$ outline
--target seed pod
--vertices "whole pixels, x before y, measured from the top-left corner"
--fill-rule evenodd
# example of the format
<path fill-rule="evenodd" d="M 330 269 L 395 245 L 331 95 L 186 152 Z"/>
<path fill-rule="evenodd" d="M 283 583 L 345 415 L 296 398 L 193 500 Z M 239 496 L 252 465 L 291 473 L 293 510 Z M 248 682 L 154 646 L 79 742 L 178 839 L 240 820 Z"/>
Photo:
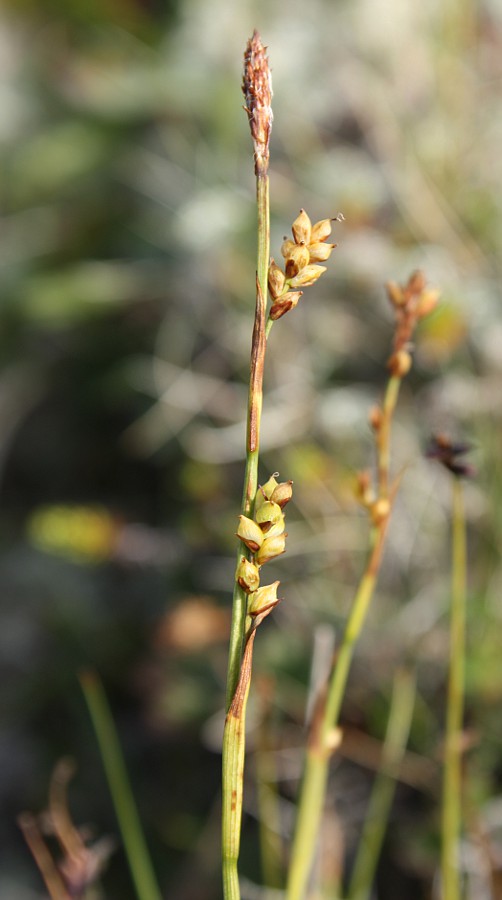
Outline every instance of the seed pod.
<path fill-rule="evenodd" d="M 303 292 L 299 291 L 300 292 L 291 292 L 284 294 L 273 303 L 269 312 L 269 317 L 274 321 L 280 318 L 292 309 L 295 308 Z"/>
<path fill-rule="evenodd" d="M 288 238 L 285 238 L 281 247 L 281 252 L 282 256 L 286 259 L 291 253 L 292 248 L 296 246 L 295 242 Z"/>
<path fill-rule="evenodd" d="M 372 521 L 375 526 L 381 525 L 388 517 L 390 513 L 391 507 L 390 501 L 386 498 L 380 498 L 373 503 L 370 509 Z"/>
<path fill-rule="evenodd" d="M 312 227 L 310 218 L 303 208 L 301 209 L 299 214 L 293 223 L 292 228 L 293 237 L 296 244 L 309 244 L 311 239 L 311 233 Z"/>
<path fill-rule="evenodd" d="M 275 534 L 280 534 L 284 529 L 284 515 L 279 505 L 267 499 L 255 513 L 255 518 L 263 533 L 268 535 L 273 528 Z M 277 528 L 279 525 L 279 531 Z"/>
<path fill-rule="evenodd" d="M 286 259 L 286 277 L 289 279 L 295 276 L 308 265 L 310 258 L 309 250 L 307 248 L 305 244 L 294 244 L 290 253 Z"/>
<path fill-rule="evenodd" d="M 258 524 L 247 516 L 239 515 L 239 526 L 236 534 L 243 543 L 254 553 L 260 548 L 263 542 L 263 533 Z"/>
<path fill-rule="evenodd" d="M 406 291 L 410 294 L 419 294 L 424 291 L 426 286 L 426 282 L 424 274 L 419 269 L 411 274 L 406 287 Z"/>
<path fill-rule="evenodd" d="M 301 287 L 306 287 L 315 283 L 318 279 L 326 270 L 326 266 L 314 265 L 307 265 L 304 269 L 290 281 L 290 286 L 294 288 Z"/>
<path fill-rule="evenodd" d="M 273 473 L 264 485 L 260 485 L 256 494 L 255 501 L 255 514 L 256 514 L 261 505 L 266 501 L 270 500 L 273 493 L 278 484 L 276 477 L 279 473 Z"/>
<path fill-rule="evenodd" d="M 310 258 L 310 262 L 314 263 L 326 261 L 331 254 L 333 249 L 338 245 L 334 244 L 329 244 L 321 242 L 316 242 L 314 243 L 310 243 L 308 249 Z"/>
<path fill-rule="evenodd" d="M 416 315 L 417 319 L 422 319 L 431 313 L 436 307 L 438 303 L 440 295 L 440 290 L 435 289 L 424 290 L 419 299 L 416 308 Z"/>
<path fill-rule="evenodd" d="M 286 533 L 282 531 L 282 534 L 265 538 L 255 557 L 255 561 L 257 565 L 262 566 L 268 561 L 280 555 L 285 552 L 285 545 Z"/>
<path fill-rule="evenodd" d="M 402 306 L 406 303 L 406 299 L 404 295 L 401 287 L 398 283 L 393 281 L 388 281 L 385 286 L 389 300 L 396 307 Z"/>
<path fill-rule="evenodd" d="M 255 616 L 268 609 L 276 605 L 280 601 L 277 597 L 277 590 L 280 583 L 278 580 L 272 584 L 263 586 L 248 596 L 248 615 Z"/>
<path fill-rule="evenodd" d="M 260 580 L 259 569 L 255 564 L 243 557 L 241 557 L 236 574 L 236 580 L 242 589 L 248 594 L 257 590 L 259 586 Z"/>
<path fill-rule="evenodd" d="M 279 483 L 272 493 L 271 500 L 282 508 L 291 500 L 293 492 L 292 486 L 293 482 L 288 480 L 287 482 Z"/>
<path fill-rule="evenodd" d="M 271 259 L 268 275 L 268 283 L 270 294 L 275 301 L 284 291 L 285 279 L 285 274 L 275 262 L 274 259 Z"/>
<path fill-rule="evenodd" d="M 325 241 L 327 237 L 331 234 L 332 228 L 331 222 L 335 220 L 327 218 L 329 219 L 324 219 L 317 222 L 312 226 L 310 243 L 313 243 Z"/>
<path fill-rule="evenodd" d="M 399 350 L 390 357 L 388 361 L 387 366 L 393 376 L 400 378 L 402 378 L 410 371 L 412 364 L 412 356 L 407 350 Z"/>

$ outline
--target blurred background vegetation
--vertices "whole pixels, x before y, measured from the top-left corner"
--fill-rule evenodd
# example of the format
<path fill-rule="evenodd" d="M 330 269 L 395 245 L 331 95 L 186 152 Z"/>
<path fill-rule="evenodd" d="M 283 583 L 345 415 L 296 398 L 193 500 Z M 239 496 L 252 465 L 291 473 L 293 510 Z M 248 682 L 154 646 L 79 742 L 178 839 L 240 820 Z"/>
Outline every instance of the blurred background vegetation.
<path fill-rule="evenodd" d="M 384 386 L 392 323 L 382 284 L 390 278 L 403 282 L 417 266 L 443 291 L 443 304 L 418 335 L 414 369 L 404 388 L 394 435 L 394 470 L 407 466 L 377 596 L 356 658 L 344 713 L 346 741 L 334 767 L 325 831 L 328 866 L 353 853 L 385 725 L 394 670 L 399 663 L 417 664 L 419 695 L 407 761 L 379 872 L 381 898 L 429 898 L 437 864 L 438 805 L 448 629 L 450 479 L 422 454 L 431 430 L 444 430 L 473 443 L 478 478 L 467 486 L 470 562 L 466 783 L 470 892 L 477 899 L 483 878 L 502 861 L 501 470 L 502 321 L 500 292 L 502 219 L 502 6 L 499 0 L 412 4 L 389 0 L 282 2 L 159 0 L 5 0 L 0 17 L 0 68 L 2 181 L 0 446 L 2 467 L 0 514 L 1 567 L 0 896 L 15 900 L 44 897 L 42 882 L 15 822 L 20 811 L 44 809 L 53 765 L 66 754 L 77 762 L 69 800 L 77 824 L 92 823 L 95 835 L 118 834 L 102 766 L 77 677 L 83 666 L 99 671 L 109 697 L 164 896 L 178 900 L 219 898 L 219 757 L 236 521 L 242 483 L 246 386 L 254 293 L 255 215 L 251 149 L 240 90 L 242 52 L 254 26 L 269 46 L 275 89 L 271 177 L 273 254 L 302 205 L 314 220 L 343 211 L 346 223 L 336 225 L 337 250 L 328 274 L 272 332 L 263 431 L 262 481 L 275 471 L 295 482 L 294 504 L 288 507 L 289 552 L 273 566 L 285 599 L 257 640 L 242 874 L 251 882 L 260 883 L 253 765 L 264 719 L 281 797 L 286 838 L 301 760 L 304 714 L 314 636 L 320 626 L 342 627 L 367 547 L 367 522 L 353 499 L 353 472 L 373 463 L 367 413 Z M 103 895 L 110 899 L 134 897 L 124 854 L 119 845 L 102 880 Z"/>

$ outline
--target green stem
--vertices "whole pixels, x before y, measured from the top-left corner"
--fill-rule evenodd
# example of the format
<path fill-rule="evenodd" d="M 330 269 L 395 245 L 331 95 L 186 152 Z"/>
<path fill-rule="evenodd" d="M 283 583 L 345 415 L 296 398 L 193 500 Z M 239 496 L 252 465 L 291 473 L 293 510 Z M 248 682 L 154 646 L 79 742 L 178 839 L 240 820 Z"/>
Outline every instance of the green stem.
<path fill-rule="evenodd" d="M 287 900 L 301 900 L 305 897 L 319 831 L 328 777 L 330 756 L 336 744 L 336 731 L 355 647 L 363 627 L 376 584 L 381 562 L 388 522 L 388 517 L 374 529 L 368 561 L 353 602 L 336 662 L 332 671 L 326 699 L 318 714 L 318 720 L 314 722 L 307 750 L 287 885 Z M 382 408 L 383 418 L 377 440 L 379 497 L 387 498 L 389 493 L 389 459 L 390 427 L 399 392 L 401 379 L 393 375 L 388 382 Z"/>
<path fill-rule="evenodd" d="M 227 681 L 227 716 L 224 733 L 222 763 L 222 847 L 224 900 L 239 900 L 240 893 L 237 867 L 241 832 L 245 733 L 245 712 L 249 687 L 248 681 L 245 697 L 237 719 L 232 712 L 243 675 L 244 661 L 243 653 L 246 624 L 247 597 L 236 581 L 234 589 Z M 258 482 L 259 444 L 263 389 L 263 374 L 266 344 L 266 312 L 270 247 L 269 208 L 269 183 L 267 175 L 257 174 L 258 239 L 256 285 L 256 307 L 252 343 L 247 417 L 246 462 L 241 510 L 243 515 L 252 517 Z M 241 545 L 237 552 L 237 566 L 243 553 Z"/>
<path fill-rule="evenodd" d="M 442 856 L 441 860 L 443 900 L 460 900 L 460 880 L 457 859 L 461 828 L 461 784 L 462 734 L 464 706 L 465 655 L 466 603 L 466 534 L 462 484 L 459 478 L 455 478 L 453 485 L 452 558 L 452 589 L 450 619 L 450 652 L 446 725 L 442 815 Z"/>
<path fill-rule="evenodd" d="M 225 900 L 240 900 L 240 892 L 238 872 L 242 810 L 244 762 L 245 756 L 245 715 L 250 682 L 248 681 L 239 715 L 227 714 L 224 732 L 223 747 L 224 766 L 223 775 L 222 843 L 223 847 L 223 886 Z"/>
<path fill-rule="evenodd" d="M 389 490 L 390 443 L 390 431 L 393 414 L 397 403 L 401 382 L 401 378 L 394 375 L 389 379 L 382 407 L 383 417 L 377 440 L 378 450 L 378 468 L 379 492 L 381 497 L 387 497 Z"/>
<path fill-rule="evenodd" d="M 403 758 L 410 730 L 415 699 L 416 685 L 415 677 L 411 673 L 400 669 L 395 676 L 389 717 L 383 749 L 381 765 L 374 784 L 353 871 L 348 893 L 349 900 L 368 900 L 370 893 L 383 841 L 394 794 L 400 765 Z"/>
<path fill-rule="evenodd" d="M 252 516 L 258 481 L 259 443 L 263 384 L 263 366 L 265 350 L 265 318 L 270 247 L 269 212 L 269 182 L 267 176 L 257 176 L 258 233 L 256 309 L 252 344 L 247 417 L 246 462 L 241 510 L 242 515 Z M 227 681 L 227 710 L 231 702 L 239 677 L 246 621 L 246 595 L 235 581 L 232 612 Z M 240 545 L 237 552 L 237 566 L 244 551 Z"/>
<path fill-rule="evenodd" d="M 259 828 L 261 863 L 263 882 L 267 887 L 279 889 L 282 885 L 282 870 L 281 863 L 283 855 L 283 850 L 281 836 L 281 824 L 278 789 L 277 791 L 278 775 L 275 760 L 269 736 L 271 722 L 269 703 L 265 688 L 262 692 L 262 706 L 260 727 L 258 733 L 258 741 L 255 753 L 255 759 L 257 790 L 257 797 L 259 816 Z"/>
<path fill-rule="evenodd" d="M 238 871 L 243 795 L 243 784 L 245 753 L 245 717 L 251 679 L 253 646 L 257 628 L 253 628 L 246 641 L 239 680 L 229 709 L 226 716 L 223 740 L 223 772 L 222 791 L 223 795 L 222 816 L 223 882 L 225 900 L 240 900 L 240 893 Z"/>
<path fill-rule="evenodd" d="M 96 734 L 126 853 L 138 900 L 161 900 L 161 893 L 157 884 L 128 777 L 118 737 L 102 684 L 97 674 L 87 670 L 80 675 L 80 682 Z"/>
<path fill-rule="evenodd" d="M 325 797 L 332 743 L 331 739 L 338 725 L 341 708 L 356 642 L 362 629 L 374 590 L 383 546 L 385 528 L 380 528 L 378 534 L 378 539 L 370 555 L 369 561 L 355 597 L 335 666 L 333 670 L 325 705 L 322 711 L 322 720 L 307 749 L 305 767 L 300 796 L 296 829 L 293 843 L 287 890 L 287 900 L 303 900 L 312 864 Z"/>

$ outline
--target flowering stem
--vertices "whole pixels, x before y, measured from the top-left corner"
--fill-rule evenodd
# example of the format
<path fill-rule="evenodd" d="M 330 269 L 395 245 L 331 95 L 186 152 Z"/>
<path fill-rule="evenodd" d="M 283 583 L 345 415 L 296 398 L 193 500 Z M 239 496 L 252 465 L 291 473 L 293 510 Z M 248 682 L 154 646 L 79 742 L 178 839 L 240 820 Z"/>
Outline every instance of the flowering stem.
<path fill-rule="evenodd" d="M 247 596 L 236 580 L 234 589 L 227 683 L 227 714 L 224 731 L 222 769 L 222 844 L 224 900 L 239 900 L 238 858 L 240 841 L 245 743 L 245 714 L 251 674 L 251 656 L 255 630 L 250 635 L 243 656 L 243 650 L 246 626 Z M 259 444 L 263 388 L 263 374 L 266 344 L 265 330 L 268 270 L 270 250 L 269 207 L 269 182 L 268 175 L 257 173 L 258 236 L 255 316 L 252 343 L 247 418 L 246 463 L 241 511 L 243 516 L 253 515 L 255 497 L 258 485 Z M 242 557 L 244 548 L 238 546 L 237 565 Z M 235 702 L 238 694 L 242 694 L 236 713 Z M 244 689 L 242 678 L 247 673 Z"/>
<path fill-rule="evenodd" d="M 382 525 L 379 529 L 377 540 L 370 554 L 367 566 L 356 593 L 330 683 L 325 704 L 321 711 L 322 721 L 316 725 L 315 720 L 307 750 L 288 880 L 287 900 L 303 900 L 312 864 L 324 802 L 331 754 L 346 686 L 356 642 L 361 631 L 373 593 L 380 564 L 386 528 Z"/>
<path fill-rule="evenodd" d="M 442 813 L 442 854 L 441 863 L 443 900 L 460 900 L 460 884 L 457 858 L 461 827 L 461 776 L 462 732 L 464 700 L 465 642 L 466 614 L 466 542 L 465 519 L 462 482 L 457 476 L 453 482 L 452 561 L 452 588 L 450 622 L 450 655 L 448 689 Z"/>
<path fill-rule="evenodd" d="M 386 391 L 382 408 L 383 418 L 377 437 L 378 455 L 378 467 L 379 493 L 381 497 L 387 497 L 389 488 L 390 439 L 390 430 L 393 414 L 397 401 L 401 382 L 401 378 L 393 374 L 389 380 Z"/>
<path fill-rule="evenodd" d="M 388 513 L 374 529 L 373 540 L 366 567 L 355 596 L 325 698 L 312 724 L 309 742 L 307 749 L 287 886 L 287 900 L 301 900 L 305 897 L 316 845 L 325 797 L 331 753 L 337 744 L 337 731 L 342 704 L 356 643 L 363 627 L 376 584 L 382 558 L 389 517 Z M 378 498 L 388 499 L 388 468 L 391 422 L 398 396 L 401 378 L 393 375 L 389 379 L 382 407 L 383 416 L 377 438 Z M 397 483 L 391 492 L 391 501 L 397 487 Z"/>
<path fill-rule="evenodd" d="M 222 785 L 223 797 L 222 820 L 223 880 L 224 900 L 240 900 L 240 891 L 238 873 L 238 864 L 242 811 L 244 763 L 245 753 L 245 716 L 251 678 L 252 652 L 256 630 L 253 628 L 248 638 L 243 657 L 240 677 L 226 718 L 223 741 L 223 781 Z"/>
<path fill-rule="evenodd" d="M 265 326 L 269 253 L 269 184 L 268 177 L 258 175 L 257 180 L 258 237 L 255 321 L 252 342 L 247 417 L 246 462 L 241 510 L 242 514 L 248 517 L 252 515 L 258 482 L 259 445 L 263 387 L 263 371 L 266 345 Z M 227 710 L 231 702 L 239 678 L 246 619 L 246 594 L 235 581 L 230 640 L 227 685 Z M 237 554 L 237 563 L 244 553 L 240 545 Z"/>

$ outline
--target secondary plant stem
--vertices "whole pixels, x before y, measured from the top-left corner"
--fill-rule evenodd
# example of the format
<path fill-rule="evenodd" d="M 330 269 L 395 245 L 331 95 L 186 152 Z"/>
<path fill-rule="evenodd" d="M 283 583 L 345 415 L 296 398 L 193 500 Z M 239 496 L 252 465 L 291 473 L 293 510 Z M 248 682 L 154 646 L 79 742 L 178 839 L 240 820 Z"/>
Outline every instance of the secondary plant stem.
<path fill-rule="evenodd" d="M 389 379 L 382 409 L 383 415 L 382 424 L 377 438 L 378 452 L 378 463 L 379 493 L 381 497 L 387 497 L 389 488 L 390 443 L 390 430 L 393 414 L 397 401 L 401 382 L 400 378 L 394 375 Z"/>
<path fill-rule="evenodd" d="M 319 724 L 314 723 L 306 754 L 305 767 L 299 802 L 296 830 L 292 849 L 287 891 L 287 900 L 303 900 L 312 864 L 325 797 L 331 754 L 336 744 L 336 731 L 355 645 L 363 625 L 375 586 L 383 548 L 385 532 L 383 527 L 379 529 L 377 540 L 369 557 L 368 564 L 355 597 L 342 642 L 332 675 L 325 704 L 321 711 L 322 719 Z"/>
<path fill-rule="evenodd" d="M 459 477 L 453 479 L 452 560 L 452 586 L 450 624 L 450 654 L 447 707 L 442 816 L 442 854 L 441 863 L 443 900 L 460 900 L 460 884 L 458 860 L 458 847 L 461 830 L 461 793 L 462 733 L 464 706 L 466 602 L 466 538 L 463 487 Z"/>
<path fill-rule="evenodd" d="M 321 702 L 317 716 L 313 721 L 307 750 L 287 886 L 287 900 L 301 900 L 305 897 L 319 831 L 329 771 L 329 761 L 334 748 L 338 745 L 340 736 L 337 732 L 341 708 L 356 643 L 360 635 L 374 591 L 380 567 L 389 518 L 387 513 L 374 529 L 374 536 L 366 567 L 355 596 L 325 698 Z M 389 450 L 391 423 L 398 396 L 401 379 L 393 374 L 388 382 L 382 408 L 382 418 L 377 439 L 378 499 L 388 499 L 388 489 Z"/>

